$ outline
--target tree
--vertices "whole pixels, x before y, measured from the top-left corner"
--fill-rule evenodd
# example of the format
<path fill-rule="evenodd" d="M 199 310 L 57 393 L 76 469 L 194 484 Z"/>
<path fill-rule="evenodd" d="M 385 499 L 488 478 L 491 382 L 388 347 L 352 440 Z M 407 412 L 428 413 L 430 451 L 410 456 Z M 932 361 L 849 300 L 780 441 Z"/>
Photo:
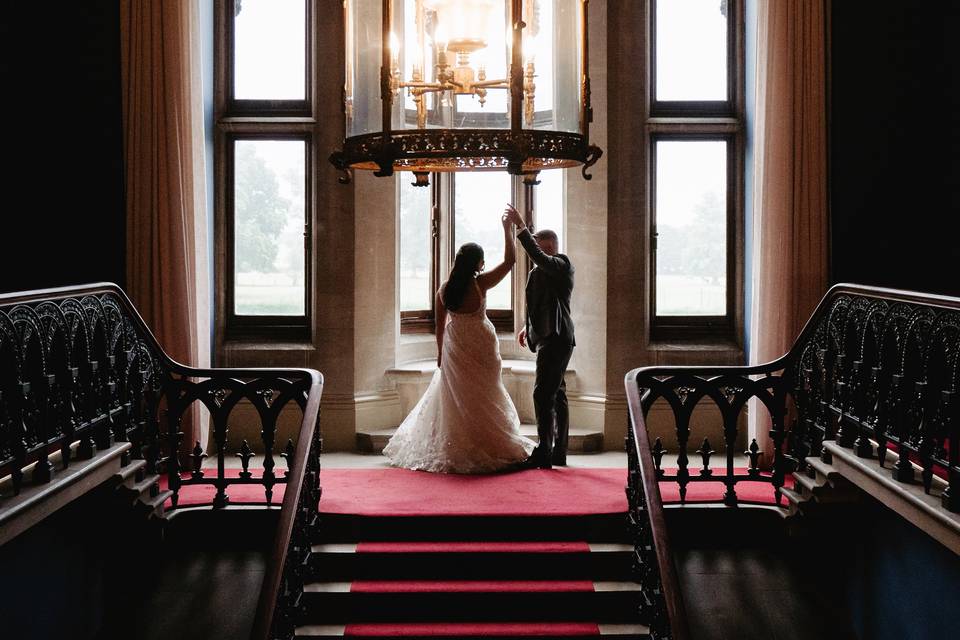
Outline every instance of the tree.
<path fill-rule="evenodd" d="M 291 202 L 280 194 L 279 183 L 275 174 L 257 153 L 253 144 L 237 144 L 235 163 L 235 233 L 236 269 L 240 272 L 269 272 L 273 270 L 279 247 L 279 238 L 285 224 Z"/>

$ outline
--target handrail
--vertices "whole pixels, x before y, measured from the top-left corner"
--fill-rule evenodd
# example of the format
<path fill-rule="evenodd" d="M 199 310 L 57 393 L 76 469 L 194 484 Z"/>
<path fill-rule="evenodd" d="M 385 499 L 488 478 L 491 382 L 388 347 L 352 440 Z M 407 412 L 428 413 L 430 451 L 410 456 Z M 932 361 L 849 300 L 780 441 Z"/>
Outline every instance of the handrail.
<path fill-rule="evenodd" d="M 640 528 L 636 547 L 641 573 L 641 587 L 648 610 L 648 623 L 651 637 L 655 640 L 691 640 L 682 593 L 667 530 L 657 472 L 653 460 L 640 400 L 640 392 L 636 380 L 637 369 L 627 374 L 625 382 L 630 422 L 628 432 L 628 457 L 631 466 L 628 493 L 634 526 Z M 657 563 L 655 568 L 649 565 L 653 562 Z"/>
<path fill-rule="evenodd" d="M 193 368 L 177 362 L 168 356 L 123 290 L 112 282 L 85 285 L 0 294 L 0 476 L 10 475 L 15 493 L 24 481 L 22 469 L 34 462 L 33 482 L 49 482 L 54 470 L 48 456 L 59 448 L 63 467 L 69 466 L 71 455 L 88 459 L 96 449 L 109 447 L 114 441 L 131 441 L 130 457 L 145 460 L 147 475 L 164 473 L 173 506 L 177 507 L 181 486 L 214 485 L 217 491 L 212 506 L 220 509 L 229 503 L 227 489 L 237 484 L 261 484 L 269 505 L 276 485 L 286 484 L 287 476 L 275 472 L 274 448 L 279 416 L 290 403 L 304 411 L 317 372 L 307 369 L 279 368 Z M 259 415 L 263 457 L 261 474 L 257 477 L 247 469 L 253 453 L 245 441 L 239 451 L 244 466 L 238 478 L 227 475 L 225 462 L 229 416 L 241 402 L 249 403 Z M 181 423 L 197 402 L 206 406 L 211 417 L 216 470 L 203 468 L 204 449 L 182 441 Z M 288 473 L 294 457 L 294 444 L 288 441 L 285 454 Z M 192 465 L 181 465 L 181 457 L 189 458 Z M 75 455 L 70 449 L 77 442 Z"/>
<path fill-rule="evenodd" d="M 312 369 L 276 368 L 193 368 L 170 359 L 123 290 L 112 282 L 0 294 L 0 473 L 11 473 L 15 491 L 22 482 L 22 467 L 35 461 L 34 481 L 48 481 L 53 469 L 47 454 L 61 448 L 63 465 L 69 464 L 71 445 L 79 440 L 78 455 L 86 458 L 115 441 L 129 441 L 132 458 L 145 458 L 147 474 L 165 473 L 175 509 L 182 485 L 213 484 L 218 490 L 211 504 L 216 509 L 228 505 L 227 487 L 237 484 L 263 484 L 269 509 L 274 485 L 286 485 L 273 547 L 258 603 L 253 638 L 293 637 L 295 612 L 303 589 L 303 567 L 309 555 L 311 535 L 316 526 L 320 493 L 319 474 L 320 433 L 318 423 L 323 383 L 322 374 Z M 252 452 L 245 442 L 239 454 L 244 466 L 238 479 L 224 473 L 229 413 L 243 401 L 251 404 L 260 418 L 263 450 L 263 476 L 254 478 L 247 468 Z M 181 465 L 181 422 L 195 403 L 204 404 L 210 413 L 216 450 L 217 469 L 211 476 L 201 463 L 206 456 L 198 442 L 189 455 L 193 469 L 184 470 Z M 291 402 L 303 410 L 298 442 L 286 446 L 287 474 L 276 474 L 273 453 L 280 414 Z"/>
<path fill-rule="evenodd" d="M 318 424 L 323 377 L 315 371 L 315 375 L 310 391 L 293 460 L 288 477 L 272 551 L 258 602 L 251 640 L 271 640 L 278 637 L 293 637 L 293 615 L 302 592 L 303 564 L 309 555 L 310 534 L 315 524 L 320 496 L 319 475 L 320 434 Z M 286 586 L 289 593 L 283 593 L 285 578 L 291 582 L 299 578 L 299 584 Z"/>
<path fill-rule="evenodd" d="M 830 462 L 830 441 L 863 457 L 876 457 L 883 467 L 888 446 L 898 450 L 897 464 L 890 470 L 896 482 L 920 481 L 930 494 L 934 474 L 943 475 L 948 487 L 939 495 L 944 509 L 960 513 L 960 298 L 840 283 L 826 293 L 788 352 L 768 363 L 746 366 L 658 366 L 632 370 L 625 379 L 630 421 L 628 432 L 629 477 L 628 490 L 644 594 L 654 637 L 679 637 L 686 632 L 681 598 L 664 525 L 659 482 L 677 482 L 682 505 L 691 482 L 721 482 L 727 487 L 722 502 L 730 506 L 738 505 L 738 482 L 768 482 L 779 502 L 789 473 L 805 469 L 811 456 Z M 706 437 L 696 452 L 703 459 L 701 470 L 689 468 L 692 414 L 702 400 L 722 415 L 726 470 L 716 473 L 709 460 L 714 452 Z M 738 441 L 738 420 L 751 398 L 770 417 L 770 451 L 762 452 L 755 440 L 745 453 L 751 463 L 745 471 L 735 468 L 735 447 Z M 677 470 L 661 469 L 661 459 L 667 450 L 658 437 L 651 448 L 644 417 L 658 399 L 667 403 L 676 423 Z M 757 461 L 765 454 L 771 463 L 771 474 L 762 473 Z M 918 479 L 914 464 L 922 467 Z"/>

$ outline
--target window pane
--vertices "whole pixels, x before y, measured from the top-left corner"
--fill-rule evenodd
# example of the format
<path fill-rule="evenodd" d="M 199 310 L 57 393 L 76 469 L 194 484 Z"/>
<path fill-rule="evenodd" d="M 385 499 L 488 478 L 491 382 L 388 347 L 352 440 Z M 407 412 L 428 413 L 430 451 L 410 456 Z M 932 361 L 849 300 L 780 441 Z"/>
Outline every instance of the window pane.
<path fill-rule="evenodd" d="M 658 316 L 721 316 L 726 314 L 726 298 L 727 142 L 720 140 L 710 141 L 657 141 L 656 146 L 656 225 L 658 236 L 656 255 L 656 311 Z"/>
<path fill-rule="evenodd" d="M 399 262 L 400 292 L 400 311 L 417 311 L 430 310 L 432 306 L 431 276 L 432 258 L 431 217 L 431 187 L 415 187 L 411 185 L 412 173 L 399 173 L 397 178 L 400 184 L 399 194 L 400 256 Z"/>
<path fill-rule="evenodd" d="M 484 248 L 486 268 L 491 269 L 503 261 L 504 239 L 501 216 L 506 204 L 512 202 L 511 176 L 504 172 L 455 174 L 455 249 L 467 242 L 476 242 Z M 487 309 L 512 309 L 512 280 L 509 276 L 487 293 Z"/>
<path fill-rule="evenodd" d="M 656 100 L 666 101 L 727 100 L 727 8 L 730 0 L 657 0 L 656 8 Z"/>
<path fill-rule="evenodd" d="M 305 223 L 305 142 L 300 140 L 269 141 L 259 140 L 237 140 L 234 146 L 235 161 L 234 198 L 235 269 L 234 312 L 238 315 L 305 315 L 305 257 L 303 236 Z"/>
<path fill-rule="evenodd" d="M 239 10 L 235 18 L 235 35 L 234 66 L 235 98 L 259 100 L 304 100 L 306 95 L 305 51 L 306 17 L 305 2 L 301 0 L 235 0 Z"/>
<path fill-rule="evenodd" d="M 534 214 L 535 230 L 550 229 L 557 233 L 561 252 L 565 250 L 564 200 L 565 170 L 547 170 L 540 172 L 538 178 L 541 184 L 534 187 L 535 194 L 534 205 Z"/>

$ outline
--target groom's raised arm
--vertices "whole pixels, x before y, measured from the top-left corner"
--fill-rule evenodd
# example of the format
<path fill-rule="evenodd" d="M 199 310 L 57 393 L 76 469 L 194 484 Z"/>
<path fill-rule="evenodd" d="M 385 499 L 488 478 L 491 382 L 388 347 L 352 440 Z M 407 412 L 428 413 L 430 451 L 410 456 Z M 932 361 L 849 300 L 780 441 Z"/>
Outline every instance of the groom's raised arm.
<path fill-rule="evenodd" d="M 549 273 L 561 274 L 569 271 L 569 264 L 562 259 L 556 256 L 550 256 L 542 251 L 530 232 L 525 226 L 518 232 L 517 236 L 521 244 L 528 255 L 535 264 Z"/>

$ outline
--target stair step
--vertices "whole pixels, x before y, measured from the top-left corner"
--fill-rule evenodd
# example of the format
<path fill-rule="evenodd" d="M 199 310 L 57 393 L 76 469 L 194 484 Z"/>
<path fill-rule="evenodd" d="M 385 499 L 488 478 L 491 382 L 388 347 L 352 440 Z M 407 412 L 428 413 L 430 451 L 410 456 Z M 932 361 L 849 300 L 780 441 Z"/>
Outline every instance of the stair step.
<path fill-rule="evenodd" d="M 638 622 L 639 585 L 633 582 L 576 580 L 570 581 L 503 581 L 479 580 L 433 581 L 390 580 L 386 581 L 316 582 L 305 585 L 303 599 L 307 623 L 416 622 L 427 620 L 433 622 L 520 621 L 533 622 L 542 620 L 545 611 L 549 611 L 554 622 L 584 621 Z"/>
<path fill-rule="evenodd" d="M 295 637 L 307 640 L 323 640 L 347 637 L 359 639 L 394 637 L 427 637 L 439 640 L 468 640 L 495 637 L 533 637 L 544 639 L 594 638 L 598 637 L 643 639 L 648 637 L 649 631 L 646 626 L 638 624 L 598 624 L 590 622 L 581 623 L 535 622 L 488 622 L 432 623 L 402 623 L 334 625 L 307 625 L 297 627 Z"/>
<path fill-rule="evenodd" d="M 319 532 L 320 538 L 312 541 L 316 543 L 399 541 L 558 541 L 581 540 L 592 542 L 628 543 L 625 513 L 617 513 L 565 516 L 561 515 L 495 515 L 473 516 L 449 515 L 425 516 L 371 516 L 322 513 L 322 523 Z"/>
<path fill-rule="evenodd" d="M 786 500 L 790 515 L 793 515 L 799 512 L 801 506 L 809 501 L 808 499 L 798 492 L 792 489 L 785 487 L 781 487 L 781 493 Z"/>
<path fill-rule="evenodd" d="M 135 481 L 142 477 L 142 473 L 146 466 L 146 461 L 141 459 L 139 460 L 131 460 L 127 465 L 122 467 L 116 475 L 116 476 L 121 483 L 125 483 L 130 480 Z"/>
<path fill-rule="evenodd" d="M 569 434 L 568 453 L 572 454 L 591 453 L 603 451 L 603 431 L 594 429 L 571 427 Z M 358 452 L 372 454 L 379 454 L 396 431 L 396 427 L 390 428 L 363 430 L 356 432 L 356 441 Z M 536 424 L 522 424 L 520 428 L 521 434 L 533 440 L 538 441 Z"/>
<path fill-rule="evenodd" d="M 338 544 L 320 544 L 313 546 L 310 558 L 311 576 L 315 579 L 367 579 L 388 576 L 394 578 L 449 579 L 467 575 L 475 579 L 505 579 L 519 577 L 535 579 L 575 579 L 616 580 L 629 578 L 633 549 L 632 545 L 612 543 L 519 541 L 515 542 L 373 542 Z"/>
<path fill-rule="evenodd" d="M 831 481 L 842 476 L 835 470 L 833 466 L 824 462 L 819 457 L 809 456 L 805 460 L 806 464 L 819 476 L 825 478 L 829 481 Z"/>
<path fill-rule="evenodd" d="M 160 479 L 159 475 L 154 474 L 143 478 L 142 480 L 133 482 L 127 486 L 135 495 L 135 499 L 143 498 L 154 497 L 160 493 L 160 488 L 159 483 Z"/>
<path fill-rule="evenodd" d="M 795 486 L 802 487 L 804 497 L 812 497 L 820 495 L 827 483 L 825 478 L 821 479 L 822 475 L 812 479 L 803 473 L 797 472 L 792 474 L 795 482 Z"/>
<path fill-rule="evenodd" d="M 143 497 L 138 501 L 146 506 L 148 510 L 158 517 L 163 517 L 164 513 L 164 503 L 175 494 L 170 490 L 159 491 L 157 495 L 149 497 Z"/>

